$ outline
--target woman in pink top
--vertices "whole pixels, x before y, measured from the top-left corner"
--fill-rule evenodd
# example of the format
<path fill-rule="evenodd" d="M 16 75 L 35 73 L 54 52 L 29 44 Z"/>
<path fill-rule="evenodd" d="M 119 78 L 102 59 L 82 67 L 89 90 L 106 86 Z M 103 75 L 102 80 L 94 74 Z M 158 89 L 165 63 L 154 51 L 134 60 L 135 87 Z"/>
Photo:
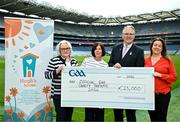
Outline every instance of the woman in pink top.
<path fill-rule="evenodd" d="M 160 38 L 157 38 L 153 40 L 150 46 L 150 57 L 149 55 L 146 59 L 145 57 L 145 67 L 154 67 L 155 89 L 155 110 L 153 111 L 149 111 L 149 113 L 151 121 L 167 121 L 167 116 L 168 106 L 170 101 L 171 93 L 170 94 L 171 88 L 171 84 L 176 81 L 177 77 L 176 70 L 174 65 L 173 60 L 167 57 L 167 53 L 166 46 L 164 40 Z"/>

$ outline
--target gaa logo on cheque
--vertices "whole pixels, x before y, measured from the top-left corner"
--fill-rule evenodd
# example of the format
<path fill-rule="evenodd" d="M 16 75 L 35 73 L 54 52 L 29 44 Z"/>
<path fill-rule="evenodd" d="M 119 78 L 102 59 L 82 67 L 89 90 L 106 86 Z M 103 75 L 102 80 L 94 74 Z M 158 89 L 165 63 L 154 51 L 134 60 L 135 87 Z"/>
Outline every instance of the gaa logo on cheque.
<path fill-rule="evenodd" d="M 78 77 L 86 77 L 85 72 L 84 74 L 83 70 L 70 70 L 69 73 L 70 76 L 75 77 L 73 76 Z"/>

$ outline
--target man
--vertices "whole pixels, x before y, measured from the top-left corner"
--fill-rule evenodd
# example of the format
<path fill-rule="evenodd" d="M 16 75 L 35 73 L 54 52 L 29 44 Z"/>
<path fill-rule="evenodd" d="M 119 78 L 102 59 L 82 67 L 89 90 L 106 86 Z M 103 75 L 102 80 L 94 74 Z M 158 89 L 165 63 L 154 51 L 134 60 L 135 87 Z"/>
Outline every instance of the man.
<path fill-rule="evenodd" d="M 110 59 L 108 64 L 109 64 L 110 67 L 120 68 L 123 67 L 143 67 L 144 65 L 144 52 L 141 48 L 134 44 L 135 34 L 135 29 L 132 25 L 128 25 L 124 27 L 122 31 L 122 35 L 123 43 L 121 44 L 116 45 L 113 49 L 111 55 Z M 136 121 L 135 110 L 126 109 L 125 111 L 127 119 L 127 121 Z M 115 121 L 123 121 L 123 109 L 114 109 Z"/>

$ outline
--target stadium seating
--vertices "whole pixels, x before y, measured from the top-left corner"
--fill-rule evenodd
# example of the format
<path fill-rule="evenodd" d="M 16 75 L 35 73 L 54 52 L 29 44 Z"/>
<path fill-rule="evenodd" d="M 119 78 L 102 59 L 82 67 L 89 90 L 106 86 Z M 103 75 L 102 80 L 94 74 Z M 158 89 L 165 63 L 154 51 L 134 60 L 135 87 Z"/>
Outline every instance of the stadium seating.
<path fill-rule="evenodd" d="M 88 54 L 91 54 L 87 51 L 90 51 L 92 44 L 99 41 L 103 42 L 106 48 L 107 48 L 107 52 L 111 52 L 112 46 L 113 46 L 118 43 L 122 42 L 121 32 L 123 28 L 124 25 L 86 25 L 74 24 L 59 22 L 55 22 L 54 39 L 54 47 L 61 40 L 65 40 L 63 39 L 69 40 L 72 44 L 74 48 L 74 52 L 80 51 L 83 52 L 88 52 Z M 134 24 L 134 25 L 136 29 L 136 41 L 135 39 L 136 44 L 140 46 L 146 51 L 150 50 L 149 49 L 148 44 L 156 37 L 161 37 L 166 40 L 168 50 L 175 52 L 176 51 L 178 55 L 178 50 L 180 46 L 180 20 L 170 20 L 172 21 L 167 21 L 155 22 L 139 24 Z M 4 50 L 4 46 L 3 46 L 5 41 L 4 34 L 4 27 L 3 16 L 0 16 L 0 50 Z"/>

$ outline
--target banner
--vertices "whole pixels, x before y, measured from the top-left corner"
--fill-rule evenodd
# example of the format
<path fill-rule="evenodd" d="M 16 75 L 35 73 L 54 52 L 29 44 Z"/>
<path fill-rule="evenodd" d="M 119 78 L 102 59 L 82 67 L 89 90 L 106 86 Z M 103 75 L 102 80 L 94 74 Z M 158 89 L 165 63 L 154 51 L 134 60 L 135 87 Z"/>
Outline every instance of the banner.
<path fill-rule="evenodd" d="M 54 22 L 50 20 L 41 20 L 18 18 L 12 18 L 6 17 L 8 18 L 4 18 L 5 28 L 5 100 L 4 105 L 5 103 L 4 121 L 53 121 L 52 114 L 52 107 L 50 99 L 49 99 L 51 84 L 48 79 L 47 81 L 44 76 L 44 72 L 48 64 L 49 59 L 53 57 L 53 40 L 54 26 Z"/>
<path fill-rule="evenodd" d="M 65 107 L 81 107 L 104 108 L 115 108 L 149 110 L 154 110 L 155 106 L 154 99 L 154 75 L 153 77 L 154 68 L 136 67 L 122 67 L 121 69 L 117 69 L 112 67 L 92 68 L 76 67 L 65 67 L 62 73 L 62 88 L 61 105 Z"/>

